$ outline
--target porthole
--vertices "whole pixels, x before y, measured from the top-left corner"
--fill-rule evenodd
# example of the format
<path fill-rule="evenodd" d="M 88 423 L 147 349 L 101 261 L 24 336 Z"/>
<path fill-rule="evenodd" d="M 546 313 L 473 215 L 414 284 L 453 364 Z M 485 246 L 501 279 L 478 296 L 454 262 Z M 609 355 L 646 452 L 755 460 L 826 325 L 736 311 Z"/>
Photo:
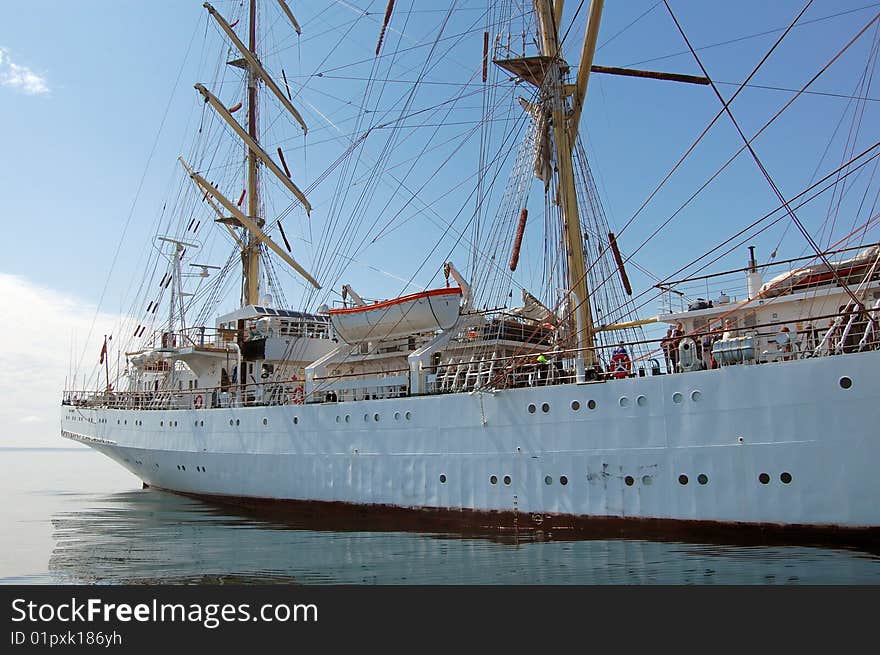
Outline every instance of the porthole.
<path fill-rule="evenodd" d="M 552 477 L 548 475 L 549 476 L 545 476 L 544 481 L 546 485 L 551 485 L 552 483 Z"/>
<path fill-rule="evenodd" d="M 120 424 L 120 420 L 117 420 L 117 424 L 119 425 Z"/>
<path fill-rule="evenodd" d="M 299 417 L 294 416 L 293 419 L 293 424 L 298 424 L 299 419 L 297 418 Z"/>
<path fill-rule="evenodd" d="M 547 403 L 543 403 L 541 407 L 543 413 L 549 413 L 550 409 L 550 405 Z"/>
<path fill-rule="evenodd" d="M 204 427 L 204 420 L 199 421 L 200 427 Z"/>
<path fill-rule="evenodd" d="M 643 395 L 641 395 L 637 397 L 636 402 L 638 406 L 643 407 L 647 405 L 647 398 Z"/>
<path fill-rule="evenodd" d="M 401 419 L 401 413 L 399 412 L 395 412 L 394 415 L 394 419 L 398 421 Z"/>
<path fill-rule="evenodd" d="M 783 472 L 780 476 L 780 481 L 785 484 L 790 484 L 792 480 L 792 475 L 788 472 Z"/>
<path fill-rule="evenodd" d="M 679 483 L 682 485 L 687 485 L 689 480 L 687 475 L 681 474 L 678 479 Z"/>
<path fill-rule="evenodd" d="M 229 420 L 229 425 L 232 426 L 234 426 L 234 420 L 232 419 Z"/>
<path fill-rule="evenodd" d="M 708 483 L 708 479 L 707 475 L 701 473 L 700 475 L 699 473 L 697 480 L 700 485 L 705 485 Z"/>
<path fill-rule="evenodd" d="M 265 426 L 269 425 L 268 424 L 268 419 L 264 417 L 262 420 L 262 424 Z"/>
<path fill-rule="evenodd" d="M 186 471 L 185 465 L 183 465 L 182 464 L 181 469 L 184 471 Z"/>
<path fill-rule="evenodd" d="M 625 484 L 628 486 L 633 486 L 633 485 L 635 481 L 633 477 L 628 475 L 624 479 Z"/>
<path fill-rule="evenodd" d="M 163 427 L 164 425 L 164 421 L 160 421 L 160 427 Z"/>
<path fill-rule="evenodd" d="M 373 416 L 373 418 L 375 422 L 379 422 L 380 420 L 380 415 L 379 413 L 375 413 Z"/>
<path fill-rule="evenodd" d="M 758 477 L 759 481 L 763 484 L 768 484 L 770 480 L 770 476 L 766 473 L 760 473 Z"/>
<path fill-rule="evenodd" d="M 336 423 L 340 423 L 341 422 L 341 418 L 338 414 L 335 418 Z"/>
<path fill-rule="evenodd" d="M 619 398 L 619 403 L 620 407 L 624 408 L 629 406 L 630 402 L 629 398 L 625 396 L 623 396 Z"/>
<path fill-rule="evenodd" d="M 596 401 L 591 399 L 587 403 L 587 407 L 591 410 L 595 410 L 597 406 L 597 402 Z"/>
<path fill-rule="evenodd" d="M 197 427 L 198 427 L 198 423 L 199 423 L 198 421 L 194 421 L 194 426 Z"/>
<path fill-rule="evenodd" d="M 127 425 L 127 420 L 124 420 L 124 423 L 122 424 Z"/>
<path fill-rule="evenodd" d="M 534 404 L 529 404 L 527 409 L 530 414 L 534 414 L 535 413 L 537 408 L 536 407 Z"/>
<path fill-rule="evenodd" d="M 644 475 L 641 479 L 642 484 L 646 486 L 650 486 L 653 482 L 653 478 L 649 475 Z"/>
<path fill-rule="evenodd" d="M 439 477 L 440 482 L 445 484 L 447 480 L 447 478 L 445 474 L 441 474 Z"/>
<path fill-rule="evenodd" d="M 572 410 L 573 411 L 577 411 L 580 409 L 580 405 L 579 401 L 576 400 L 572 400 L 570 405 Z"/>
<path fill-rule="evenodd" d="M 504 484 L 509 486 L 511 483 L 511 478 L 509 475 L 505 475 L 503 479 Z"/>
<path fill-rule="evenodd" d="M 235 425 L 238 426 L 240 425 L 240 419 L 236 419 L 235 421 Z"/>
<path fill-rule="evenodd" d="M 411 420 L 411 412 L 407 411 L 404 416 L 406 420 Z"/>
<path fill-rule="evenodd" d="M 363 418 L 364 422 L 369 422 L 370 419 L 369 414 L 364 414 Z"/>
<path fill-rule="evenodd" d="M 678 404 L 682 402 L 683 398 L 682 394 L 678 392 L 676 392 L 672 395 L 672 399 L 673 403 Z"/>
<path fill-rule="evenodd" d="M 840 387 L 846 390 L 851 388 L 853 383 L 851 378 L 847 376 L 842 376 L 839 381 Z"/>
<path fill-rule="evenodd" d="M 565 486 L 566 485 L 568 484 L 568 480 L 567 476 L 563 475 L 561 475 L 559 480 L 561 485 Z"/>
<path fill-rule="evenodd" d="M 493 485 L 497 484 L 497 482 L 498 480 L 496 475 L 492 475 L 491 477 L 490 475 L 490 483 Z"/>
<path fill-rule="evenodd" d="M 345 421 L 346 423 L 350 423 L 351 417 L 350 415 L 345 415 Z"/>
<path fill-rule="evenodd" d="M 697 402 L 701 400 L 702 394 L 699 390 L 693 390 L 690 395 L 691 399 L 693 402 Z"/>

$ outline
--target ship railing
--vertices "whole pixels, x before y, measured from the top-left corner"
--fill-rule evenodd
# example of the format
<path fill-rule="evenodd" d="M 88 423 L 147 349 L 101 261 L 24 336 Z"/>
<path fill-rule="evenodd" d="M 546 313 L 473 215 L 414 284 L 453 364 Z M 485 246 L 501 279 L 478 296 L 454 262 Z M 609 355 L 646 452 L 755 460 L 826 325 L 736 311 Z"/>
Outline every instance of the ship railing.
<path fill-rule="evenodd" d="M 397 398 L 409 395 L 409 369 L 398 369 L 379 372 L 332 375 L 316 379 L 316 390 L 306 399 L 300 381 L 280 380 L 189 389 L 162 389 L 138 391 L 104 391 L 65 390 L 62 397 L 63 405 L 144 410 L 199 409 L 330 402 L 344 402 L 368 399 Z M 734 336 L 754 336 L 756 343 L 767 342 L 771 347 L 762 351 L 756 348 L 752 359 L 731 363 L 709 360 L 702 340 L 718 338 L 718 331 L 700 331 L 683 336 L 694 340 L 702 369 L 831 356 L 880 348 L 880 303 L 879 299 L 871 309 L 859 309 L 792 321 L 775 321 L 736 330 Z M 574 360 L 578 353 L 588 349 L 549 349 L 543 353 L 548 361 L 540 361 L 534 352 L 516 355 L 476 357 L 442 360 L 424 370 L 423 393 L 435 394 L 469 392 L 482 389 L 529 387 L 575 383 Z M 663 374 L 663 338 L 624 342 L 624 348 L 631 354 L 639 347 L 648 354 L 631 358 L 628 368 L 615 370 L 608 366 L 610 350 L 620 347 L 618 343 L 598 344 L 592 348 L 599 363 L 587 376 L 590 381 L 610 381 L 622 378 Z M 792 326 L 787 345 L 776 345 L 774 340 L 783 325 Z M 667 359 L 666 373 L 682 372 L 672 367 Z M 824 331 L 818 328 L 819 321 L 830 321 Z M 807 326 L 797 330 L 798 323 Z"/>
<path fill-rule="evenodd" d="M 155 332 L 150 342 L 152 348 L 180 349 L 205 347 L 214 348 L 224 348 L 237 343 L 238 330 L 200 326 L 194 326 L 170 332 Z"/>
<path fill-rule="evenodd" d="M 276 405 L 293 404 L 303 401 L 302 388 L 295 381 L 269 381 L 260 383 L 239 385 L 231 384 L 214 387 L 183 389 L 163 389 L 136 391 L 116 391 L 110 390 L 100 391 L 68 390 L 63 393 L 62 404 L 67 405 L 136 410 L 181 410 L 226 407 L 232 408 L 259 405 Z"/>
<path fill-rule="evenodd" d="M 307 400 L 311 403 L 330 402 L 345 402 L 361 400 L 396 398 L 404 397 L 409 395 L 409 369 L 396 369 L 372 374 L 348 374 L 328 376 L 315 378 L 316 388 Z"/>

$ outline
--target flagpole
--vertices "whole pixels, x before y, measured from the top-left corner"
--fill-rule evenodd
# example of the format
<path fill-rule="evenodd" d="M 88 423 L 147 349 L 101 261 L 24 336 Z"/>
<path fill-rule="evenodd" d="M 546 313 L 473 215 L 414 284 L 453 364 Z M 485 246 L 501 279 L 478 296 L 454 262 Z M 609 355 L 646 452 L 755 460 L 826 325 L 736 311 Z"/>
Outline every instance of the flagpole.
<path fill-rule="evenodd" d="M 104 338 L 104 343 L 102 353 L 102 358 L 104 362 L 105 366 L 106 391 L 109 391 L 109 359 L 107 349 L 107 336 L 105 333 Z"/>

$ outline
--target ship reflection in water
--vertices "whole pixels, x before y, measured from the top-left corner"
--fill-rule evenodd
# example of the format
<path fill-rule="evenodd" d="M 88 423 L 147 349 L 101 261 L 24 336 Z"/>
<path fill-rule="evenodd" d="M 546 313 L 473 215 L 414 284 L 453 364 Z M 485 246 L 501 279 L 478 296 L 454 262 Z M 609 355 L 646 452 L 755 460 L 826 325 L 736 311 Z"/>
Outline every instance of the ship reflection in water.
<path fill-rule="evenodd" d="M 880 557 L 864 550 L 764 544 L 759 545 L 705 544 L 624 539 L 565 539 L 551 533 L 464 535 L 371 529 L 367 522 L 343 525 L 338 521 L 273 516 L 209 503 L 156 490 L 138 490 L 93 497 L 77 510 L 56 512 L 52 518 L 55 546 L 49 562 L 50 575 L 58 582 L 87 583 L 159 583 L 182 584 L 290 583 L 473 584 L 725 584 L 880 583 Z"/>

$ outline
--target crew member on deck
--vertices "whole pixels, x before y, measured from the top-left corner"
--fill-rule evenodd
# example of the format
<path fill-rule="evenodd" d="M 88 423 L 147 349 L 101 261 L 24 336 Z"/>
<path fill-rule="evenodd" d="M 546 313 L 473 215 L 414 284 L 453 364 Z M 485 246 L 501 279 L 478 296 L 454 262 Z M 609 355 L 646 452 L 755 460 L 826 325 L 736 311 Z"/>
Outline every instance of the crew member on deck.
<path fill-rule="evenodd" d="M 737 336 L 734 324 L 731 319 L 727 319 L 724 323 L 724 331 L 722 335 L 722 340 L 727 340 L 733 338 Z"/>
<path fill-rule="evenodd" d="M 664 354 L 665 364 L 667 373 L 674 373 L 674 366 L 672 360 L 672 341 L 673 327 L 669 325 L 665 337 L 661 340 L 660 344 Z"/>
<path fill-rule="evenodd" d="M 538 376 L 537 384 L 546 386 L 549 372 L 549 359 L 543 354 L 539 354 L 536 360 L 537 364 L 537 378 Z"/>
<path fill-rule="evenodd" d="M 678 372 L 678 362 L 679 358 L 678 353 L 678 347 L 681 340 L 685 334 L 682 322 L 677 322 L 675 327 L 671 335 L 670 350 L 670 355 L 672 362 L 672 368 L 673 372 Z"/>
<path fill-rule="evenodd" d="M 782 326 L 775 338 L 778 349 L 782 352 L 787 354 L 782 359 L 789 359 L 788 353 L 792 353 L 792 340 L 789 328 L 786 326 Z"/>

